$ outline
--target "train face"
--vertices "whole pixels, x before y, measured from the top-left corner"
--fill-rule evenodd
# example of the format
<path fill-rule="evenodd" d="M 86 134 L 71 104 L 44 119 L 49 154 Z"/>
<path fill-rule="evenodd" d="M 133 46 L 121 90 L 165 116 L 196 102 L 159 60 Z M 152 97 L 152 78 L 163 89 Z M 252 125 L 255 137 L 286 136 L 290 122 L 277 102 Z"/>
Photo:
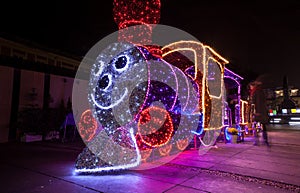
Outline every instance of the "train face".
<path fill-rule="evenodd" d="M 212 108 L 220 108 L 221 89 L 217 96 L 211 97 L 215 90 L 211 88 L 211 93 L 207 92 L 210 85 L 222 87 L 222 85 L 209 84 L 205 70 L 209 70 L 209 63 L 206 63 L 207 68 L 197 68 L 196 63 L 186 61 L 186 66 L 173 62 L 168 63 L 162 58 L 153 56 L 146 47 L 138 46 L 126 43 L 114 43 L 100 53 L 91 70 L 88 94 L 88 98 L 92 120 L 98 124 L 94 127 L 93 136 L 88 138 L 82 137 L 88 145 L 87 149 L 78 156 L 76 163 L 76 172 L 94 172 L 132 168 L 144 168 L 143 163 L 151 162 L 170 155 L 176 155 L 187 147 L 194 134 L 208 126 L 219 128 L 219 124 L 205 124 L 204 113 L 205 104 L 210 104 L 206 112 L 211 112 Z M 87 157 L 91 158 L 88 164 L 83 160 Z M 217 120 L 207 116 L 206 120 Z M 223 72 L 220 67 L 219 73 Z M 169 60 L 166 53 L 165 58 Z M 219 100 L 214 104 L 210 103 Z"/>

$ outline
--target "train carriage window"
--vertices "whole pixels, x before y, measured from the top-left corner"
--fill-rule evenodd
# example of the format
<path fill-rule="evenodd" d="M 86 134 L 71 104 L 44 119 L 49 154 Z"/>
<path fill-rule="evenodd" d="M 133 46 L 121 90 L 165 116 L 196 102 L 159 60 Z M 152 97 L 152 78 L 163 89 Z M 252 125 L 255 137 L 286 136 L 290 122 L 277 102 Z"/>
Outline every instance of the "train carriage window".
<path fill-rule="evenodd" d="M 221 83 L 222 75 L 220 65 L 214 60 L 210 58 L 208 62 L 208 70 L 207 74 L 208 80 L 208 86 L 209 92 L 211 96 L 220 97 L 221 95 Z"/>

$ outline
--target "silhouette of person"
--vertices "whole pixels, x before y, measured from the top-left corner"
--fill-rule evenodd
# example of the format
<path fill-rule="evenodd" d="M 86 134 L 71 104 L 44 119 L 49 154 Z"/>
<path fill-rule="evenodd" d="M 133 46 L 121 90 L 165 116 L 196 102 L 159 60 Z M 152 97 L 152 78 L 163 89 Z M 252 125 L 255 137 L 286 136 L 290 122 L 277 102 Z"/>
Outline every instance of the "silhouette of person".
<path fill-rule="evenodd" d="M 249 84 L 250 89 L 250 94 L 249 92 L 250 98 L 250 103 L 255 105 L 254 106 L 253 119 L 258 125 L 258 123 L 261 124 L 263 136 L 264 141 L 267 146 L 269 146 L 267 131 L 268 117 L 268 112 L 266 104 L 266 97 L 264 92 L 262 88 L 262 82 L 258 81 L 254 81 Z M 258 145 L 258 135 L 255 133 L 254 137 L 255 139 L 254 145 Z"/>

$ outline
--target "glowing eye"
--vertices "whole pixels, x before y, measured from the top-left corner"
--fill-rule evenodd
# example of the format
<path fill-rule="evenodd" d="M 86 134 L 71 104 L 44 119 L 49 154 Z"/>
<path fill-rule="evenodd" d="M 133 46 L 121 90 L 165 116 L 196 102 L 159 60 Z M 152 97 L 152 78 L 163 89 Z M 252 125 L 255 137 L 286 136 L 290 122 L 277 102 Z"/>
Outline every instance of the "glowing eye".
<path fill-rule="evenodd" d="M 127 66 L 128 60 L 126 56 L 122 56 L 118 57 L 118 58 L 115 62 L 115 68 L 117 69 L 121 69 Z"/>
<path fill-rule="evenodd" d="M 108 75 L 106 75 L 102 77 L 98 82 L 98 86 L 100 89 L 104 89 L 108 87 L 110 85 L 109 82 L 110 84 L 110 79 Z"/>

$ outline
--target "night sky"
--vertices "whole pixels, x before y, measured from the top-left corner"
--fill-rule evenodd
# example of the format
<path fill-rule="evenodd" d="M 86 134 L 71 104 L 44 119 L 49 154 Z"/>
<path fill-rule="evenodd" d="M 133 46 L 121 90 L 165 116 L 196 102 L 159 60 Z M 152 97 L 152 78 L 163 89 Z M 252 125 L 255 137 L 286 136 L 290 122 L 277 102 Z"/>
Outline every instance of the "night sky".
<path fill-rule="evenodd" d="M 258 75 L 263 75 L 271 86 L 281 86 L 284 74 L 288 76 L 290 85 L 300 87 L 300 63 L 298 58 L 300 50 L 300 0 L 270 1 L 249 1 L 241 0 L 237 1 L 195 0 L 161 0 L 162 7 L 160 23 L 178 28 L 191 34 L 203 43 L 208 44 L 224 57 L 230 61 L 227 67 L 243 76 L 248 80 L 254 79 Z M 28 1 L 10 1 L 1 3 L 1 33 L 7 35 L 24 39 L 50 48 L 83 57 L 95 43 L 118 29 L 113 20 L 112 9 L 112 0 L 80 1 L 57 1 L 44 0 L 33 3 Z"/>

